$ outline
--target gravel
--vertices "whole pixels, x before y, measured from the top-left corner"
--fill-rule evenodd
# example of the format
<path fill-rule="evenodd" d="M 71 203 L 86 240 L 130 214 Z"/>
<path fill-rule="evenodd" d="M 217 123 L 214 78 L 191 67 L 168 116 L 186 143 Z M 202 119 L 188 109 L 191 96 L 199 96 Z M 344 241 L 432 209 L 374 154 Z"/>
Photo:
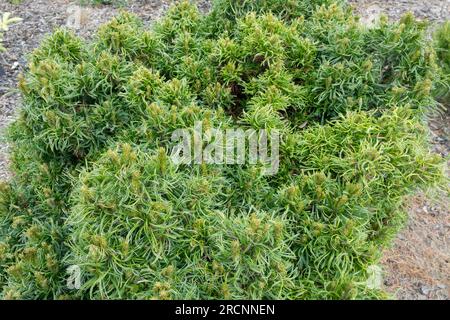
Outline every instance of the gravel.
<path fill-rule="evenodd" d="M 384 273 L 384 288 L 400 299 L 450 299 L 450 203 L 447 190 L 433 197 L 421 193 L 407 200 L 407 208 L 410 219 L 406 227 L 398 236 L 392 247 L 385 252 L 381 262 Z M 4 45 L 8 51 L 0 56 L 0 181 L 10 177 L 8 169 L 8 148 L 1 134 L 16 116 L 20 101 L 20 97 L 15 88 L 17 76 L 26 66 L 26 55 L 37 47 L 44 37 L 57 27 L 66 25 L 75 12 L 80 13 L 79 27 L 73 30 L 79 35 L 87 38 L 91 37 L 100 24 L 106 22 L 121 10 L 113 6 L 78 7 L 79 1 L 59 0 L 23 0 L 19 5 L 14 5 L 5 0 L 0 1 L 0 12 L 10 12 L 24 20 L 13 27 L 5 34 Z M 417 17 L 428 20 L 435 25 L 450 18 L 450 0 L 349 0 L 361 17 L 363 23 L 371 23 L 383 12 L 391 19 L 396 20 L 405 12 L 412 11 Z M 432 141 L 431 150 L 448 158 L 450 149 L 450 116 L 448 112 L 437 116 L 430 120 L 431 135 Z M 128 0 L 127 10 L 135 13 L 149 25 L 164 14 L 173 0 Z M 202 12 L 209 9 L 209 0 L 196 0 Z"/>

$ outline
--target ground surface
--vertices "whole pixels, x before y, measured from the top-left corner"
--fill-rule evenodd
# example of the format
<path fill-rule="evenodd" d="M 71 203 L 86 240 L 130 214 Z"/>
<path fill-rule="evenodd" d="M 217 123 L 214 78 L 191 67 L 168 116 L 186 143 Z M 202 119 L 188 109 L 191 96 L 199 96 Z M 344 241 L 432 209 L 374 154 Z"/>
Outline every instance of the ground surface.
<path fill-rule="evenodd" d="M 450 299 L 450 204 L 447 192 L 434 200 L 422 194 L 413 197 L 407 201 L 409 221 L 406 227 L 398 236 L 392 248 L 386 251 L 382 260 L 384 273 L 384 287 L 399 299 Z M 20 105 L 20 97 L 14 90 L 17 76 L 26 66 L 26 57 L 29 52 L 38 46 L 43 37 L 49 33 L 56 27 L 67 25 L 78 11 L 80 13 L 79 26 L 75 31 L 81 36 L 90 37 L 99 25 L 107 21 L 121 10 L 112 6 L 85 7 L 80 9 L 77 5 L 80 1 L 60 0 L 24 0 L 18 5 L 11 4 L 6 0 L 0 0 L 0 12 L 10 12 L 22 18 L 23 22 L 12 27 L 6 35 L 4 44 L 8 51 L 0 56 L 0 134 L 14 118 Z M 404 12 L 411 11 L 417 16 L 429 20 L 435 24 L 450 18 L 450 0 L 350 0 L 357 12 L 361 13 L 363 21 L 369 23 L 383 11 L 393 20 L 398 19 Z M 447 112 L 430 121 L 432 132 L 432 150 L 448 157 L 450 149 L 450 113 Z M 170 5 L 171 0 L 129 0 L 127 9 L 137 14 L 148 24 L 162 15 Z M 0 180 L 8 178 L 7 145 L 0 139 Z M 202 11 L 208 9 L 208 0 L 197 0 Z"/>

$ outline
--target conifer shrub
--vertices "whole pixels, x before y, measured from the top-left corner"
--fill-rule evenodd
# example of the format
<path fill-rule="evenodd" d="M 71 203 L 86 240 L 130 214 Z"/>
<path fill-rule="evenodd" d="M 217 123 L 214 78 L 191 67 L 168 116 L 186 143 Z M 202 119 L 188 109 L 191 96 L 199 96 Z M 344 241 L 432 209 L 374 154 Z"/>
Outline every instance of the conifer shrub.
<path fill-rule="evenodd" d="M 436 43 L 436 49 L 438 58 L 440 62 L 443 66 L 445 72 L 450 73 L 450 55 L 449 51 L 450 43 L 450 35 L 449 37 L 450 29 L 450 21 L 447 21 L 438 27 L 434 34 L 434 38 Z"/>
<path fill-rule="evenodd" d="M 127 0 L 79 0 L 80 4 L 85 5 L 125 5 L 127 4 Z"/>
<path fill-rule="evenodd" d="M 0 221 L 0 285 L 2 289 L 2 298 L 7 299 L 35 299 L 42 298 L 53 299 L 63 294 L 65 287 L 61 285 L 65 280 L 65 266 L 61 265 L 65 250 L 65 242 L 66 236 L 63 226 L 63 209 L 67 207 L 65 202 L 70 188 L 63 165 L 55 161 L 45 162 L 38 157 L 30 145 L 24 144 L 14 150 L 13 159 L 15 176 L 11 182 L 1 184 L 0 209 L 1 214 Z"/>
<path fill-rule="evenodd" d="M 319 299 L 386 298 L 386 294 L 371 284 L 370 277 L 384 247 L 390 243 L 406 217 L 403 208 L 404 197 L 418 190 L 438 186 L 445 180 L 442 159 L 428 151 L 428 129 L 424 120 L 436 104 L 431 94 L 443 73 L 436 61 L 436 54 L 426 37 L 426 24 L 409 15 L 390 25 L 384 18 L 373 29 L 364 28 L 346 4 L 322 0 L 294 1 L 249 1 L 217 0 L 209 14 L 202 15 L 194 5 L 184 2 L 172 7 L 164 18 L 147 31 L 137 17 L 125 12 L 100 28 L 93 41 L 88 43 L 65 30 L 56 30 L 30 57 L 30 66 L 19 82 L 24 104 L 19 118 L 10 129 L 14 178 L 0 187 L 0 288 L 2 298 L 52 299 L 63 298 L 102 299 Z M 199 121 L 207 128 L 278 130 L 281 134 L 279 172 L 265 176 L 263 165 L 175 164 L 169 157 L 174 146 L 172 135 L 178 129 L 192 129 Z M 81 288 L 74 290 L 67 287 L 66 268 L 76 265 L 82 271 Z"/>

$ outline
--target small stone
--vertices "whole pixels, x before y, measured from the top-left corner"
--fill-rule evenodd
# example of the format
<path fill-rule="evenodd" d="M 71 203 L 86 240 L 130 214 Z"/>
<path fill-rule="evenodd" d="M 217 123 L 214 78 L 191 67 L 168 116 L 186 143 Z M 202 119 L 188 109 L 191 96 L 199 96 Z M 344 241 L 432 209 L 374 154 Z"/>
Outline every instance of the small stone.
<path fill-rule="evenodd" d="M 393 281 L 390 279 L 385 279 L 384 281 L 384 285 L 388 287 L 392 286 L 393 285 Z"/>
<path fill-rule="evenodd" d="M 429 287 L 425 286 L 421 286 L 420 289 L 420 293 L 424 295 L 428 295 L 431 290 Z"/>

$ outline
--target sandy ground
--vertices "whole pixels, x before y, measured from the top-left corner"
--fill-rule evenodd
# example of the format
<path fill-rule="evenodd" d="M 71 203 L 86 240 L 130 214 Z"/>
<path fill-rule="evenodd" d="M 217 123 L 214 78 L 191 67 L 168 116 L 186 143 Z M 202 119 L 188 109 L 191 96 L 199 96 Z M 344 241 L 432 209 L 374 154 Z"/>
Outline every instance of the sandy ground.
<path fill-rule="evenodd" d="M 399 299 L 450 299 L 450 221 L 448 192 L 435 197 L 420 194 L 407 200 L 407 209 L 410 217 L 407 225 L 399 235 L 391 248 L 385 251 L 382 261 L 385 288 Z M 20 104 L 20 97 L 15 89 L 17 75 L 25 68 L 27 54 L 38 46 L 43 37 L 57 27 L 66 25 L 76 11 L 81 13 L 80 26 L 75 31 L 81 36 L 90 37 L 99 25 L 107 21 L 121 10 L 112 6 L 78 7 L 79 1 L 61 0 L 23 0 L 19 5 L 14 5 L 5 0 L 0 0 L 0 12 L 10 12 L 22 18 L 23 22 L 12 27 L 5 36 L 4 44 L 8 51 L 0 56 L 0 180 L 9 178 L 7 144 L 1 139 L 1 133 L 14 118 Z M 405 12 L 412 11 L 416 16 L 436 24 L 450 18 L 450 0 L 349 0 L 365 22 L 370 22 L 383 12 L 393 20 L 398 19 Z M 450 148 L 450 113 L 447 112 L 430 120 L 432 139 L 431 150 L 448 157 Z M 164 14 L 172 1 L 168 0 L 128 0 L 127 9 L 137 14 L 148 24 Z M 206 0 L 197 0 L 201 10 L 207 10 L 210 2 Z"/>

